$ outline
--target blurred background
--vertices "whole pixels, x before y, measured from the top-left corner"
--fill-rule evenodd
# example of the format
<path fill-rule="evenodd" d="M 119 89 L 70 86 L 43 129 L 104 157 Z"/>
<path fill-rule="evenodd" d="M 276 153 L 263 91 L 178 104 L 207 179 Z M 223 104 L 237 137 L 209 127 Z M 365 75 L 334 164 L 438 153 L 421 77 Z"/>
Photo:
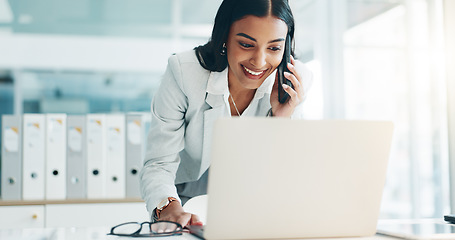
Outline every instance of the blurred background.
<path fill-rule="evenodd" d="M 454 120 L 454 80 L 449 77 L 454 69 L 447 67 L 449 29 L 455 29 L 455 22 L 448 12 L 455 16 L 454 0 L 290 0 L 296 22 L 296 56 L 308 65 L 315 75 L 314 83 L 305 103 L 306 119 L 351 119 L 390 120 L 395 123 L 395 133 L 380 218 L 408 218 L 439 217 L 451 211 L 451 185 L 449 157 L 455 138 L 450 119 Z M 167 59 L 172 53 L 189 50 L 208 41 L 216 12 L 221 0 L 11 0 L 0 0 L 0 114 L 45 113 L 65 113 L 72 114 L 149 111 L 151 101 L 166 67 Z"/>

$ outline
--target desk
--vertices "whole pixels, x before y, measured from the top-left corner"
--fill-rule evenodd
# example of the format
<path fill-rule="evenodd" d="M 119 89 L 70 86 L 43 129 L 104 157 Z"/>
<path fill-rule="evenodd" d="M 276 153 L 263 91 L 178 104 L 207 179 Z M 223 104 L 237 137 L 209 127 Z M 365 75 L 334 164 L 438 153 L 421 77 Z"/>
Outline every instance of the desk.
<path fill-rule="evenodd" d="M 0 230 L 0 239 L 3 240 L 127 240 L 133 240 L 138 238 L 119 237 L 115 236 L 106 235 L 109 231 L 111 227 L 97 227 L 95 228 L 40 228 L 18 229 L 4 229 Z M 182 236 L 152 238 L 144 238 L 144 239 L 167 240 L 200 240 L 200 239 L 185 232 Z M 388 237 L 380 235 L 363 238 L 335 238 L 338 240 L 396 240 L 397 238 Z M 319 240 L 325 240 L 323 239 L 316 239 Z"/>

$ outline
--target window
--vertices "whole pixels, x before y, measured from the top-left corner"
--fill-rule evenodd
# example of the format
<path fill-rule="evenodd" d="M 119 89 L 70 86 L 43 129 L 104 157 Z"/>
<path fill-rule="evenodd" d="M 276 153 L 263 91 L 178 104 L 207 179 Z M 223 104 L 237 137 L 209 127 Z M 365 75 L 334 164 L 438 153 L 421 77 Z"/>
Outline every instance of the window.
<path fill-rule="evenodd" d="M 395 127 L 394 138 L 390 158 L 386 186 L 384 192 L 381 210 L 381 218 L 408 218 L 439 217 L 449 211 L 449 191 L 447 117 L 447 103 L 444 62 L 443 9 L 441 0 L 414 0 L 400 1 L 372 0 L 323 1 L 306 1 L 304 5 L 298 6 L 303 10 L 294 14 L 309 13 L 305 22 L 302 16 L 296 24 L 305 26 L 301 31 L 310 31 L 314 36 L 299 40 L 307 47 L 300 51 L 302 56 L 311 56 L 307 64 L 315 74 L 315 85 L 311 91 L 307 104 L 307 117 L 312 118 L 338 118 L 394 121 Z"/>

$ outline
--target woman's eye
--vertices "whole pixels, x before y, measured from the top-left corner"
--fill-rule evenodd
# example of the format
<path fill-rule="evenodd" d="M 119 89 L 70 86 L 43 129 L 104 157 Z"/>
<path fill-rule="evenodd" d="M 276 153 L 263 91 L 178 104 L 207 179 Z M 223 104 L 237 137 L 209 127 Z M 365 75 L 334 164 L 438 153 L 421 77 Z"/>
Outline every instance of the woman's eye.
<path fill-rule="evenodd" d="M 240 45 L 245 48 L 249 48 L 253 47 L 253 45 L 245 43 L 239 42 Z"/>
<path fill-rule="evenodd" d="M 280 51 L 281 49 L 281 47 L 270 47 L 269 49 L 273 51 Z"/>

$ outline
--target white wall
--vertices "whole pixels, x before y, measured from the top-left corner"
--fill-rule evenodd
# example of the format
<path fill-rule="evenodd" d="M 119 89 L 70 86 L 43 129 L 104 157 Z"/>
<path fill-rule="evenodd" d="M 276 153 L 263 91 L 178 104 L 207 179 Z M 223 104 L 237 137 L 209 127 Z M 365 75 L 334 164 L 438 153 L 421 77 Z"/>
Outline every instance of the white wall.
<path fill-rule="evenodd" d="M 0 37 L 0 69 L 30 69 L 100 71 L 107 71 L 162 72 L 167 64 L 166 60 L 171 54 L 184 48 L 191 49 L 196 45 L 186 46 L 182 46 L 185 42 L 178 43 L 168 39 L 153 39 L 98 37 L 76 36 L 36 35 L 14 34 L 15 35 L 3 34 Z"/>

